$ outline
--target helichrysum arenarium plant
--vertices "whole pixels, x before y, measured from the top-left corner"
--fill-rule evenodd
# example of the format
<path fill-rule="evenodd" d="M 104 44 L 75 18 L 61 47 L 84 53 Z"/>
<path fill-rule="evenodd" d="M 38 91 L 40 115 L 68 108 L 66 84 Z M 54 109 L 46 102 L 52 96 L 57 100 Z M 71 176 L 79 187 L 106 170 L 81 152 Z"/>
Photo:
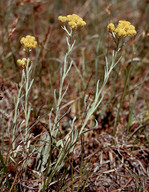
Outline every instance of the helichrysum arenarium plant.
<path fill-rule="evenodd" d="M 30 52 L 37 46 L 37 42 L 33 36 L 28 35 L 25 37 L 21 38 L 21 44 L 23 44 L 26 57 L 17 60 L 18 65 L 22 67 L 21 76 L 21 80 L 18 86 L 17 92 L 17 96 L 14 99 L 14 109 L 12 117 L 11 130 L 12 132 L 10 133 L 12 137 L 11 139 L 11 143 L 9 149 L 3 154 L 4 160 L 2 157 L 0 152 L 0 160 L 4 162 L 3 163 L 4 169 L 7 175 L 6 174 L 6 179 L 4 179 L 0 184 L 4 184 L 0 190 L 4 191 L 5 187 L 11 191 L 13 187 L 14 186 L 9 186 L 9 181 L 11 184 L 9 173 L 8 175 L 7 163 L 11 168 L 11 163 L 14 170 L 12 171 L 16 172 L 19 171 L 18 175 L 25 180 L 26 176 L 24 170 L 27 170 L 27 168 L 29 164 L 30 158 L 31 160 L 33 154 L 35 154 L 36 148 L 32 147 L 31 149 L 31 136 L 30 132 L 31 128 L 29 124 L 29 123 L 31 116 L 31 110 L 32 108 L 29 99 L 30 92 L 33 84 L 32 73 L 32 67 L 33 63 L 30 58 Z M 15 188 L 14 191 L 16 191 Z M 23 181 L 22 184 L 24 183 Z"/>
<path fill-rule="evenodd" d="M 118 53 L 120 49 L 120 48 L 115 51 L 116 50 L 113 51 L 111 60 L 106 59 L 106 64 L 105 69 L 104 80 L 101 86 L 99 86 L 99 82 L 98 80 L 95 95 L 95 97 L 92 103 L 88 105 L 85 100 L 84 103 L 87 105 L 85 109 L 87 109 L 85 118 L 79 130 L 74 124 L 76 117 L 74 117 L 74 118 L 70 123 L 71 128 L 69 133 L 63 136 L 62 135 L 62 140 L 59 136 L 60 132 L 59 125 L 60 121 L 63 116 L 61 118 L 61 107 L 62 101 L 67 92 L 68 87 L 68 85 L 64 92 L 63 89 L 64 82 L 73 64 L 73 60 L 70 56 L 71 52 L 72 53 L 75 42 L 71 43 L 71 39 L 74 31 L 75 30 L 79 27 L 84 27 L 87 23 L 81 18 L 75 14 L 64 16 L 59 16 L 58 19 L 60 21 L 65 25 L 62 27 L 66 32 L 66 39 L 68 48 L 68 52 L 65 55 L 64 60 L 64 64 L 60 71 L 61 76 L 60 77 L 60 85 L 58 97 L 54 94 L 56 110 L 54 123 L 53 124 L 51 120 L 51 116 L 52 110 L 49 116 L 49 129 L 51 136 L 51 142 L 48 147 L 51 151 L 52 149 L 52 145 L 55 145 L 59 152 L 57 159 L 53 166 L 50 165 L 52 165 L 51 158 L 51 152 L 50 154 L 48 160 L 46 157 L 46 162 L 48 163 L 46 169 L 45 177 L 41 186 L 42 191 L 45 191 L 47 186 L 51 181 L 53 177 L 65 164 L 65 160 L 68 154 L 73 150 L 78 139 L 84 132 L 88 131 L 90 130 L 86 130 L 86 126 L 89 120 L 93 114 L 99 106 L 102 101 L 104 95 L 103 93 L 105 86 L 107 83 L 110 75 L 112 71 L 118 63 L 119 62 L 121 57 L 116 58 Z M 114 38 L 118 38 L 116 40 L 120 38 L 118 35 L 114 34 Z M 118 41 L 116 41 L 118 47 Z M 108 29 L 109 31 L 109 27 L 108 25 Z M 68 23 L 68 25 L 65 24 Z M 112 33 L 114 33 L 113 30 Z"/>
<path fill-rule="evenodd" d="M 17 152 L 17 149 L 15 145 L 15 137 L 18 130 L 21 134 L 22 140 L 23 141 L 25 145 L 25 149 L 24 154 L 29 151 L 29 143 L 30 145 L 29 136 L 29 122 L 31 110 L 31 106 L 29 103 L 29 95 L 32 87 L 33 81 L 32 77 L 31 79 L 32 66 L 32 62 L 30 59 L 30 52 L 37 46 L 37 42 L 33 36 L 28 35 L 25 37 L 21 38 L 20 43 L 24 45 L 24 50 L 27 55 L 27 58 L 19 59 L 18 58 L 17 63 L 23 68 L 22 71 L 22 76 L 20 84 L 20 89 L 19 87 L 17 98 L 15 102 L 15 109 L 13 123 L 13 134 L 12 132 L 13 140 L 13 150 L 16 150 Z M 17 123 L 17 118 L 19 115 L 19 106 L 20 104 L 23 108 L 25 120 L 19 125 Z M 24 130 L 23 125 L 25 122 L 25 128 Z"/>
<path fill-rule="evenodd" d="M 63 25 L 63 29 L 65 30 L 66 34 L 66 39 L 68 50 L 65 55 L 63 64 L 60 70 L 60 85 L 58 91 L 58 95 L 56 94 L 56 90 L 54 91 L 55 107 L 56 108 L 52 109 L 49 115 L 49 124 L 48 131 L 43 133 L 39 142 L 39 146 L 35 146 L 33 150 L 29 151 L 30 149 L 30 130 L 29 123 L 31 112 L 31 106 L 29 102 L 29 94 L 32 88 L 33 80 L 31 76 L 33 63 L 30 58 L 30 52 L 37 46 L 37 42 L 33 36 L 28 35 L 25 37 L 21 38 L 21 43 L 24 47 L 24 50 L 28 57 L 22 59 L 18 59 L 17 62 L 22 68 L 22 77 L 19 88 L 15 106 L 15 110 L 13 124 L 13 154 L 17 155 L 19 148 L 15 145 L 15 141 L 16 131 L 20 129 L 20 134 L 25 147 L 23 154 L 24 158 L 28 159 L 33 153 L 37 155 L 36 159 L 40 161 L 36 163 L 36 177 L 41 180 L 39 191 L 46 191 L 49 184 L 51 184 L 52 179 L 58 174 L 61 168 L 65 166 L 65 161 L 69 153 L 72 152 L 79 137 L 87 131 L 91 131 L 86 129 L 87 124 L 93 114 L 99 106 L 102 101 L 104 94 L 104 89 L 109 79 L 110 75 L 112 71 L 116 66 L 120 60 L 120 57 L 117 55 L 120 49 L 119 44 L 120 39 L 123 39 L 127 36 L 131 36 L 136 34 L 135 28 L 129 22 L 125 21 L 120 21 L 116 28 L 113 23 L 109 24 L 107 28 L 110 33 L 112 33 L 113 37 L 118 49 L 114 50 L 112 54 L 112 59 L 106 58 L 105 63 L 104 79 L 100 86 L 98 80 L 96 87 L 95 96 L 91 103 L 87 104 L 85 98 L 84 101 L 86 108 L 86 114 L 81 126 L 75 124 L 76 117 L 70 121 L 70 131 L 65 135 L 62 134 L 60 128 L 60 122 L 64 115 L 68 114 L 67 113 L 62 116 L 61 111 L 62 102 L 68 90 L 69 86 L 64 90 L 64 84 L 74 62 L 71 55 L 73 51 L 75 44 L 75 40 L 71 42 L 73 33 L 80 27 L 84 27 L 86 23 L 82 18 L 75 14 L 64 16 L 59 16 L 58 19 Z M 24 120 L 21 124 L 17 125 L 17 118 L 19 114 L 19 105 L 23 106 L 24 116 Z M 54 120 L 51 118 L 53 110 L 55 110 L 54 116 Z M 53 160 L 54 154 L 57 153 L 57 158 Z M 27 166 L 27 160 L 24 160 L 24 165 Z M 24 128 L 25 123 L 25 130 Z"/>
<path fill-rule="evenodd" d="M 51 181 L 53 176 L 63 167 L 65 163 L 65 159 L 69 153 L 73 150 L 78 139 L 84 132 L 88 131 L 90 130 L 85 130 L 87 124 L 92 115 L 96 110 L 99 106 L 102 101 L 104 94 L 103 96 L 103 91 L 111 73 L 113 69 L 118 63 L 120 59 L 121 58 L 117 59 L 117 52 L 113 51 L 112 57 L 112 61 L 108 61 L 106 58 L 106 62 L 104 80 L 100 88 L 99 86 L 99 82 L 98 80 L 97 84 L 94 101 L 86 107 L 87 109 L 85 118 L 82 124 L 80 129 L 78 130 L 77 126 L 74 127 L 74 123 L 76 118 L 75 116 L 71 123 L 70 121 L 71 129 L 71 131 L 61 139 L 59 137 L 60 130 L 59 129 L 59 123 L 61 118 L 60 113 L 61 109 L 60 107 L 63 99 L 67 91 L 68 87 L 67 87 L 65 91 L 63 93 L 63 89 L 64 81 L 68 74 L 70 70 L 73 63 L 73 59 L 69 57 L 72 52 L 73 48 L 75 44 L 75 41 L 71 44 L 70 40 L 72 36 L 73 32 L 73 30 L 86 25 L 85 21 L 78 16 L 73 14 L 74 15 L 63 16 L 59 16 L 58 18 L 61 22 L 65 24 L 66 22 L 68 22 L 68 28 L 64 25 L 63 29 L 65 30 L 67 35 L 66 38 L 68 47 L 68 51 L 65 55 L 64 59 L 64 63 L 63 67 L 60 72 L 61 73 L 60 82 L 59 94 L 58 98 L 57 98 L 55 93 L 55 96 L 56 112 L 54 124 L 52 123 L 51 118 L 51 114 L 49 117 L 49 127 L 53 144 L 55 143 L 56 147 L 60 147 L 59 154 L 55 163 L 54 166 L 50 167 L 52 163 L 50 158 L 48 158 L 48 165 L 46 169 L 46 174 L 44 179 L 44 183 L 41 185 L 41 189 L 42 187 L 44 192 L 46 188 Z M 50 173 L 49 175 L 48 177 L 48 173 Z"/>
<path fill-rule="evenodd" d="M 52 179 L 55 175 L 65 164 L 65 160 L 68 154 L 72 151 L 72 147 L 78 136 L 77 131 L 77 129 L 75 129 L 73 123 L 74 125 L 75 117 L 74 119 L 71 123 L 71 131 L 66 135 L 62 137 L 62 140 L 60 137 L 61 130 L 59 125 L 61 117 L 61 106 L 63 99 L 67 92 L 68 86 L 64 91 L 63 89 L 64 83 L 73 64 L 73 60 L 70 56 L 70 54 L 72 54 L 75 43 L 75 39 L 72 43 L 71 41 L 73 34 L 74 30 L 75 30 L 79 27 L 83 27 L 87 24 L 83 20 L 82 18 L 75 14 L 64 16 L 59 16 L 58 19 L 60 21 L 64 24 L 63 29 L 65 30 L 66 34 L 66 40 L 68 48 L 68 50 L 64 57 L 64 63 L 60 70 L 60 86 L 58 92 L 58 98 L 56 95 L 56 90 L 54 91 L 55 109 L 55 116 L 54 123 L 52 123 L 51 116 L 52 115 L 49 115 L 49 129 L 50 133 L 51 141 L 49 144 L 49 147 L 45 150 L 50 150 L 49 157 L 45 159 L 45 156 L 44 158 L 46 162 L 48 162 L 46 169 L 45 176 L 43 180 L 43 182 L 40 187 L 43 192 L 47 189 L 46 188 L 51 181 Z M 59 153 L 57 159 L 54 164 L 51 160 L 52 157 L 51 157 L 50 153 L 53 153 L 52 149 L 52 145 L 55 145 L 55 151 L 59 151 Z M 68 26 L 67 27 L 66 22 L 68 22 Z"/>
<path fill-rule="evenodd" d="M 135 26 L 134 26 L 128 21 L 124 20 L 120 20 L 118 23 L 117 27 L 112 23 L 110 23 L 107 27 L 108 33 L 109 31 L 112 35 L 114 41 L 116 45 L 115 53 L 115 59 L 120 53 L 122 56 L 122 52 L 124 47 L 127 43 L 126 38 L 129 37 L 135 36 L 137 32 L 136 33 Z M 130 70 L 128 69 L 126 80 L 124 84 L 124 91 L 122 96 L 121 99 L 120 105 L 118 109 L 117 116 L 116 116 L 114 125 L 115 129 L 114 130 L 114 134 L 115 134 L 117 123 L 119 118 L 120 110 L 123 100 L 124 100 L 126 88 L 128 80 L 130 77 Z M 132 60 L 133 62 L 133 57 Z M 127 71 L 127 68 L 126 69 Z"/>

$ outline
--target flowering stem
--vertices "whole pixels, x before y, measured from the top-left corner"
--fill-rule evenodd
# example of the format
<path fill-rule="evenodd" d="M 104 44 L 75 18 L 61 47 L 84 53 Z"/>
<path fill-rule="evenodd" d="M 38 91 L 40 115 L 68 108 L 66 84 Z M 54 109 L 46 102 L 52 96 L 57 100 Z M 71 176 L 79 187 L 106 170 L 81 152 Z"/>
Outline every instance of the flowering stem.
<path fill-rule="evenodd" d="M 13 122 L 12 137 L 12 148 L 14 151 L 15 147 L 15 139 L 16 135 L 17 121 L 19 113 L 19 105 L 21 101 L 22 97 L 22 91 L 24 83 L 24 80 L 22 75 L 19 91 L 18 89 L 17 99 L 15 101 L 15 106 L 14 115 Z"/>
<path fill-rule="evenodd" d="M 29 136 L 28 133 L 28 128 L 29 120 L 30 116 L 31 108 L 30 104 L 28 103 L 29 93 L 31 89 L 33 82 L 33 78 L 32 81 L 30 81 L 31 75 L 32 64 L 31 66 L 29 66 L 30 62 L 30 57 L 29 59 L 28 57 L 27 62 L 25 69 L 23 69 L 23 73 L 25 84 L 25 104 L 24 108 L 25 122 L 25 139 L 26 149 L 28 152 L 28 141 L 27 141 Z"/>
<path fill-rule="evenodd" d="M 93 114 L 102 101 L 104 95 L 101 96 L 102 93 L 106 84 L 107 84 L 110 74 L 115 66 L 117 65 L 121 58 L 121 57 L 116 61 L 115 61 L 117 57 L 118 51 L 114 52 L 116 51 L 113 51 L 112 60 L 112 62 L 109 69 L 109 64 L 107 59 L 106 58 L 105 74 L 103 83 L 100 89 L 99 88 L 99 80 L 97 83 L 96 92 L 94 101 L 91 106 L 89 110 L 88 109 L 87 114 L 84 122 L 79 133 L 80 136 L 82 134 L 85 127 L 92 114 Z"/>
<path fill-rule="evenodd" d="M 58 130 L 57 128 L 59 127 L 59 122 L 58 118 L 59 120 L 60 111 L 60 107 L 62 100 L 65 95 L 67 91 L 68 86 L 66 89 L 63 94 L 63 87 L 65 79 L 67 75 L 71 68 L 73 61 L 71 61 L 69 67 L 68 65 L 68 61 L 70 54 L 71 53 L 75 43 L 75 40 L 72 45 L 70 42 L 70 38 L 72 35 L 72 30 L 70 34 L 65 27 L 63 29 L 67 32 L 68 36 L 67 38 L 66 36 L 66 39 L 68 47 L 68 51 L 65 56 L 64 59 L 64 66 L 63 70 L 61 67 L 60 76 L 61 74 L 60 79 L 60 85 L 59 92 L 58 101 L 56 98 L 56 93 L 55 95 L 56 111 L 56 115 L 55 117 L 53 131 L 54 129 L 54 137 L 56 138 Z"/>

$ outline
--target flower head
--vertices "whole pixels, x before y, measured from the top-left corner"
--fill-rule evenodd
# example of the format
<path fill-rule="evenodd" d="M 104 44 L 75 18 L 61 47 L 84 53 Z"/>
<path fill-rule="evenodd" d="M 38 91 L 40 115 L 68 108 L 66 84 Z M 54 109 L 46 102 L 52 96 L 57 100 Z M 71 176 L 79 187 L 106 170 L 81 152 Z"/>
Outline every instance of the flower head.
<path fill-rule="evenodd" d="M 23 44 L 25 48 L 31 49 L 36 47 L 37 45 L 37 41 L 36 41 L 34 36 L 27 35 L 26 37 L 22 37 L 20 41 L 21 43 L 22 44 Z"/>
<path fill-rule="evenodd" d="M 66 22 L 67 18 L 66 16 L 60 16 L 59 15 L 58 20 L 64 23 Z"/>
<path fill-rule="evenodd" d="M 21 59 L 18 59 L 17 62 L 20 66 L 25 67 L 25 66 L 27 63 L 27 59 L 25 58 Z"/>
<path fill-rule="evenodd" d="M 58 19 L 60 21 L 63 23 L 68 22 L 69 27 L 71 27 L 73 29 L 80 27 L 84 27 L 86 24 L 86 23 L 82 18 L 75 14 L 71 14 L 73 15 L 61 16 L 59 16 Z"/>
<path fill-rule="evenodd" d="M 110 32 L 114 32 L 115 28 L 114 24 L 112 23 L 110 23 L 107 27 L 108 31 Z"/>
<path fill-rule="evenodd" d="M 116 28 L 115 27 L 113 23 L 110 23 L 107 27 L 108 31 L 110 32 L 114 32 L 117 36 L 121 37 L 130 36 L 130 35 L 132 36 L 136 34 L 136 31 L 134 26 L 129 22 L 124 20 L 120 20 Z"/>

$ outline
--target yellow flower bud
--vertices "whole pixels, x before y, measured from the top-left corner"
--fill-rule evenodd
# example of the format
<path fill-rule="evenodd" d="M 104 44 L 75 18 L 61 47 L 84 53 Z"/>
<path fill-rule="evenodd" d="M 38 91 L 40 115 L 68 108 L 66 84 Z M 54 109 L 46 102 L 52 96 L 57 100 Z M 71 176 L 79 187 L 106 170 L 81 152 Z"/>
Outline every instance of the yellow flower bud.
<path fill-rule="evenodd" d="M 63 16 L 59 16 L 58 19 L 60 21 L 64 23 L 67 21 L 67 17 Z"/>
<path fill-rule="evenodd" d="M 109 32 L 113 32 L 115 29 L 115 27 L 113 23 L 110 23 L 107 27 L 107 28 Z"/>
<path fill-rule="evenodd" d="M 23 60 L 19 59 L 18 58 L 17 62 L 20 66 L 25 67 L 25 66 L 27 63 L 27 59 L 25 58 L 21 59 Z"/>

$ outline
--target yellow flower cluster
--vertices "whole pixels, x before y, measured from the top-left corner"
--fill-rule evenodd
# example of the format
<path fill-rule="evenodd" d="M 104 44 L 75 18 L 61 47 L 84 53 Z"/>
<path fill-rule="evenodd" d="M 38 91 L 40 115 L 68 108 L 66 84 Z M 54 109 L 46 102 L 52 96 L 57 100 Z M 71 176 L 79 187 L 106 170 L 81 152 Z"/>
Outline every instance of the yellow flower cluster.
<path fill-rule="evenodd" d="M 28 35 L 25 37 L 21 38 L 20 43 L 21 41 L 21 45 L 22 43 L 25 47 L 26 48 L 31 49 L 36 47 L 37 45 L 37 41 L 35 41 L 35 37 L 33 36 Z"/>
<path fill-rule="evenodd" d="M 68 22 L 68 25 L 73 29 L 79 27 L 83 27 L 87 24 L 86 23 L 82 18 L 75 14 L 71 14 L 73 15 L 61 16 L 59 16 L 58 19 L 59 21 L 64 22 L 62 23 Z"/>
<path fill-rule="evenodd" d="M 25 58 L 21 59 L 18 59 L 17 62 L 20 66 L 24 67 L 27 63 L 27 59 Z"/>
<path fill-rule="evenodd" d="M 135 35 L 136 33 L 135 27 L 129 22 L 124 20 L 125 21 L 121 20 L 120 20 L 116 28 L 115 27 L 113 23 L 110 23 L 107 27 L 107 28 L 109 32 L 113 32 L 119 36 L 119 37 L 123 37 L 131 35 Z"/>

